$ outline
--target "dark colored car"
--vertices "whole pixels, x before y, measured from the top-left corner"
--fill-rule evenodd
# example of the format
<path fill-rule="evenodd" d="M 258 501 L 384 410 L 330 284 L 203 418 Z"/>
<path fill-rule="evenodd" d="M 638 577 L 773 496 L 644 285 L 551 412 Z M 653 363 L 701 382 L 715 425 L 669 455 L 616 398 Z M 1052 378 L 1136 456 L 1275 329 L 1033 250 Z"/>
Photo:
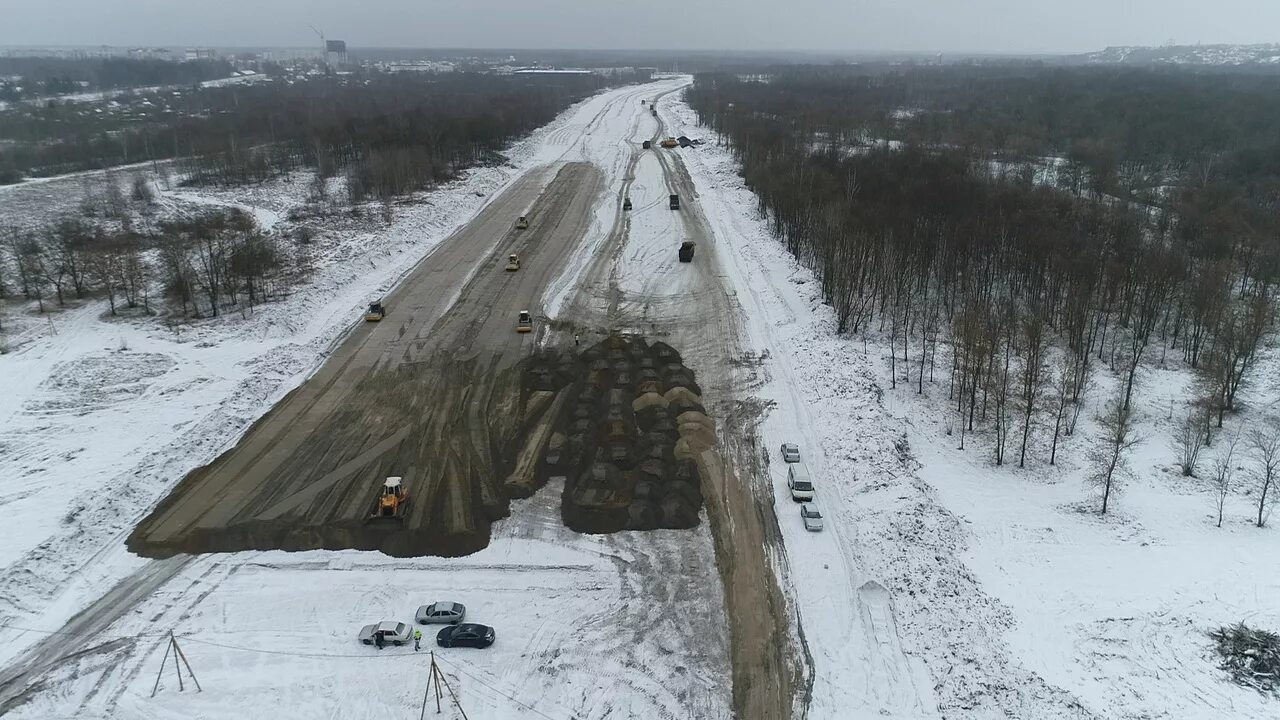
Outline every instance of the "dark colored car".
<path fill-rule="evenodd" d="M 457 625 L 444 627 L 437 635 L 437 644 L 442 647 L 461 647 L 486 648 L 493 644 L 496 636 L 495 631 L 492 627 L 473 623 L 465 623 Z"/>

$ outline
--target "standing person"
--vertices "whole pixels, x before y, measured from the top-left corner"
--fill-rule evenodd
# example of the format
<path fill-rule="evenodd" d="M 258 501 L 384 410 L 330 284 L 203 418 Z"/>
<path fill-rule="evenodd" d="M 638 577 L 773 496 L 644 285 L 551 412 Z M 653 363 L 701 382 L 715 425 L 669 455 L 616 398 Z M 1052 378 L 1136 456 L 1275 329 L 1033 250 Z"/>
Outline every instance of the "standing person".
<path fill-rule="evenodd" d="M 384 636 L 379 632 L 375 634 L 375 644 L 379 650 L 384 649 Z"/>
<path fill-rule="evenodd" d="M 579 337 L 576 333 L 574 337 L 575 347 L 579 346 Z"/>
<path fill-rule="evenodd" d="M 420 629 L 415 628 L 414 633 L 414 646 L 415 652 L 420 651 L 420 644 L 422 636 L 422 633 Z"/>

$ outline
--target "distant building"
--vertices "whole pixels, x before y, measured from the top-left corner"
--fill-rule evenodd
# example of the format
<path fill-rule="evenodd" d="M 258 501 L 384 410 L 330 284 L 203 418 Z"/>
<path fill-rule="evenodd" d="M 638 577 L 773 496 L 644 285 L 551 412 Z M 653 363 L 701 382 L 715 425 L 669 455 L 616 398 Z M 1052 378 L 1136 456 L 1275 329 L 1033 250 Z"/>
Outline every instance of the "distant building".
<path fill-rule="evenodd" d="M 325 63 L 330 66 L 345 66 L 348 62 L 347 46 L 345 40 L 325 40 L 324 57 Z"/>
<path fill-rule="evenodd" d="M 127 56 L 133 59 L 163 60 L 170 61 L 175 61 L 183 58 L 184 55 L 174 50 L 166 48 L 149 48 L 141 47 L 139 48 L 130 48 L 127 52 Z"/>
<path fill-rule="evenodd" d="M 596 71 L 585 69 L 563 69 L 541 68 L 521 68 L 513 71 L 512 74 L 519 75 L 572 75 L 585 76 L 597 74 Z"/>

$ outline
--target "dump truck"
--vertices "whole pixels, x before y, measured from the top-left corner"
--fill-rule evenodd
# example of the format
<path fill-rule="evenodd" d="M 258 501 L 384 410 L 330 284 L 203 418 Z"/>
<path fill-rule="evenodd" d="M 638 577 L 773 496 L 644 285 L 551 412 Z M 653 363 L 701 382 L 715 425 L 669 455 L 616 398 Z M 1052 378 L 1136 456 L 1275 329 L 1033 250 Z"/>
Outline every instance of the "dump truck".
<path fill-rule="evenodd" d="M 386 310 L 380 299 L 370 303 L 364 317 L 365 321 L 370 322 L 378 322 L 385 318 L 386 314 Z"/>
<path fill-rule="evenodd" d="M 530 226 L 526 216 L 519 216 L 515 226 L 517 230 L 518 229 L 526 229 Z"/>
<path fill-rule="evenodd" d="M 696 245 L 694 241 L 683 241 L 679 249 L 678 254 L 679 261 L 685 263 L 692 262 Z"/>
<path fill-rule="evenodd" d="M 678 194 L 671 194 L 669 197 L 669 206 L 671 210 L 680 210 L 680 200 Z"/>
<path fill-rule="evenodd" d="M 373 511 L 369 519 L 370 521 L 393 520 L 398 521 L 403 519 L 408 505 L 408 494 L 403 482 L 403 478 L 399 476 L 392 476 L 386 478 L 375 501 Z"/>
<path fill-rule="evenodd" d="M 622 208 L 624 211 L 628 211 L 632 210 L 633 205 L 631 199 L 625 196 Z"/>
<path fill-rule="evenodd" d="M 660 143 L 661 147 L 669 149 L 679 147 L 680 143 L 674 138 L 669 137 L 664 139 Z"/>

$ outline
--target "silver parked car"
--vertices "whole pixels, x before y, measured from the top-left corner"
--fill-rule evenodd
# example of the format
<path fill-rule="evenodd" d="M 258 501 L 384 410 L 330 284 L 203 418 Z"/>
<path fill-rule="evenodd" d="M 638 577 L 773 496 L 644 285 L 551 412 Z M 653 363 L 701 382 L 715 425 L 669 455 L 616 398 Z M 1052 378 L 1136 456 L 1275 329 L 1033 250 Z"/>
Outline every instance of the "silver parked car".
<path fill-rule="evenodd" d="M 785 463 L 793 463 L 800 462 L 801 458 L 799 446 L 793 443 L 783 443 L 781 446 L 781 456 Z"/>
<path fill-rule="evenodd" d="M 463 604 L 451 602 L 438 602 L 428 605 L 420 606 L 416 612 L 415 619 L 418 624 L 458 624 L 464 619 L 466 610 Z"/>
<path fill-rule="evenodd" d="M 399 646 L 409 642 L 412 638 L 413 630 L 411 624 L 393 621 L 384 621 L 379 623 L 367 625 L 360 630 L 358 638 L 363 644 L 370 645 L 376 644 L 376 638 L 380 636 L 385 644 Z"/>
<path fill-rule="evenodd" d="M 819 510 L 815 504 L 806 502 L 801 504 L 800 509 L 800 513 L 806 530 L 813 532 L 817 532 L 823 530 L 823 519 Z"/>

